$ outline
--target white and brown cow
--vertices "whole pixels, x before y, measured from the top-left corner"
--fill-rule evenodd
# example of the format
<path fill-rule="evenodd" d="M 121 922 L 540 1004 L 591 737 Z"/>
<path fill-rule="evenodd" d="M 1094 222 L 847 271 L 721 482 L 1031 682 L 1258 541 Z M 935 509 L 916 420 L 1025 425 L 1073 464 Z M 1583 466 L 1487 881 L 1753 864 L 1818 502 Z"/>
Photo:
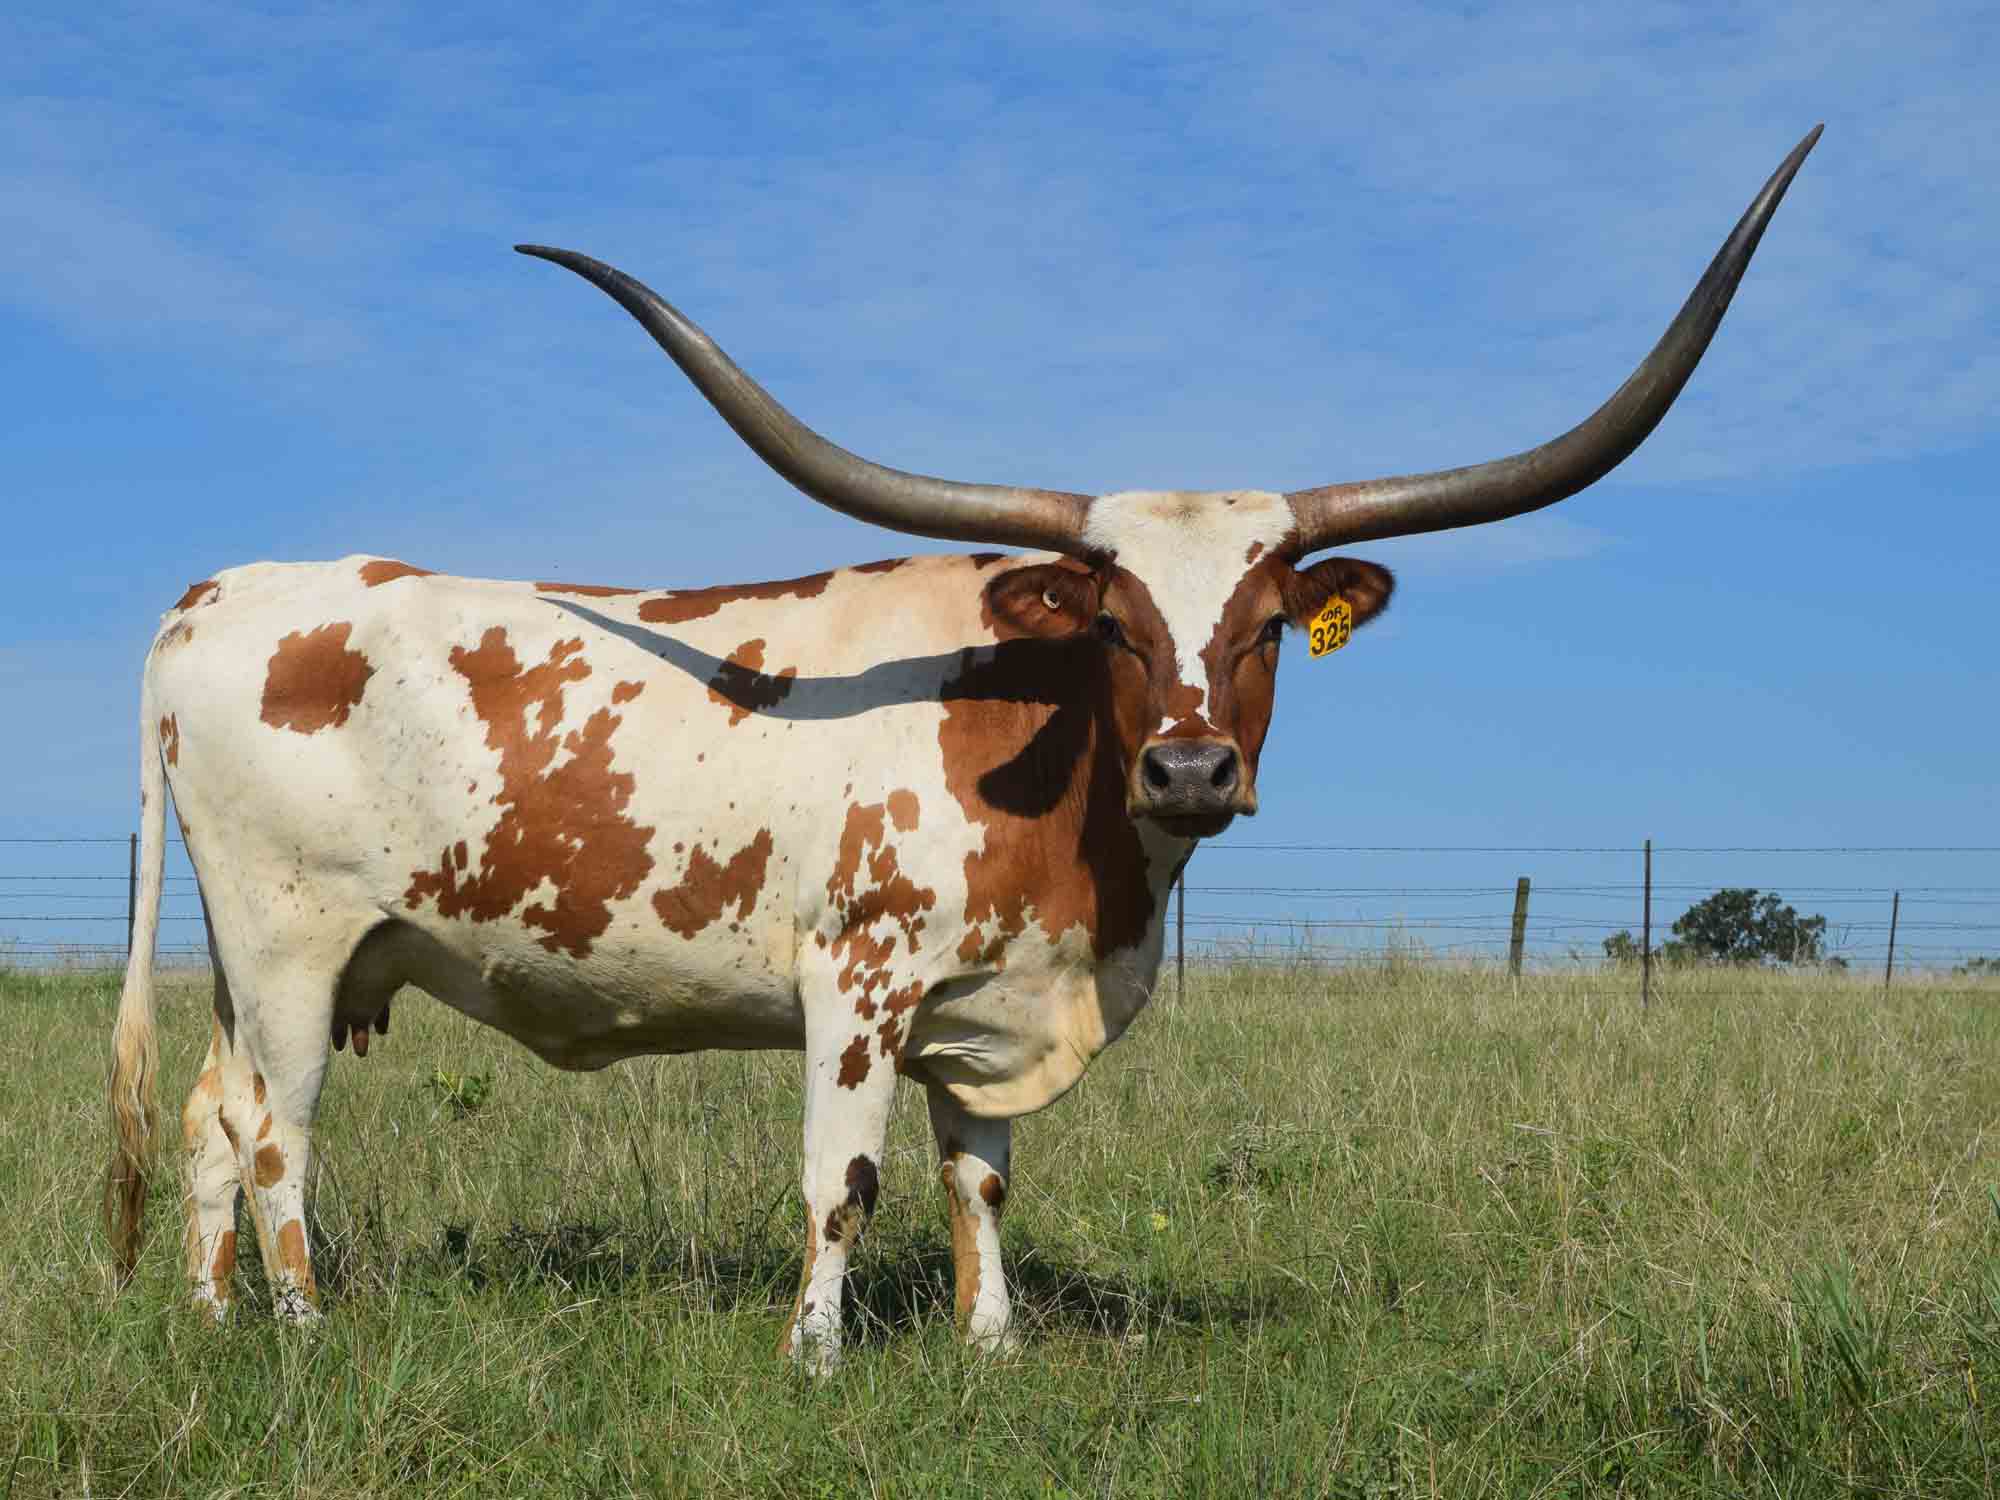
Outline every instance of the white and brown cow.
<path fill-rule="evenodd" d="M 570 1069 L 702 1048 L 801 1048 L 806 1055 L 804 1276 L 785 1345 L 822 1365 L 838 1355 L 843 1270 L 875 1204 L 886 1119 L 899 1074 L 924 1086 L 942 1162 L 963 1327 L 983 1347 L 1005 1338 L 1010 1314 L 997 1230 L 1009 1179 L 1010 1121 L 1060 1096 L 1147 1001 L 1161 953 L 1165 895 L 1197 840 L 1252 812 L 1282 633 L 1342 598 L 1359 625 L 1385 607 L 1392 580 L 1373 563 L 1305 556 L 1344 542 L 1488 521 L 1555 502 L 1606 473 L 1650 431 L 1693 371 L 1814 131 L 1772 176 L 1642 368 L 1585 424 L 1539 449 L 1471 469 L 1296 492 L 1073 494 L 957 484 L 869 465 L 799 425 L 678 313 L 634 280 L 575 253 L 529 249 L 587 276 L 631 311 L 759 454 L 815 499 L 897 530 L 1043 550 L 888 561 L 775 583 L 676 592 L 467 580 L 377 558 L 231 569 L 192 587 L 164 619 L 143 682 L 143 866 L 138 935 L 115 1028 L 110 1231 L 128 1274 L 138 1252 L 157 1063 L 150 973 L 170 786 L 212 924 L 216 991 L 211 1049 L 183 1116 L 192 1165 L 185 1256 L 198 1296 L 219 1312 L 229 1305 L 237 1204 L 246 1195 L 282 1310 L 309 1317 L 316 1295 L 304 1224 L 313 1119 L 332 1051 L 387 1028 L 390 995 L 411 983 Z"/>

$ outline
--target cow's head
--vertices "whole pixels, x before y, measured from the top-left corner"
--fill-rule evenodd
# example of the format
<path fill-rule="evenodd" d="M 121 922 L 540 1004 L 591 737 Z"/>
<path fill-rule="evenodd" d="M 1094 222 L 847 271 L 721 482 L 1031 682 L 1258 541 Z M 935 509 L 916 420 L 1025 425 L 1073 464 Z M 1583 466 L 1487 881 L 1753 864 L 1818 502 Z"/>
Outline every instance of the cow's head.
<path fill-rule="evenodd" d="M 1296 520 L 1282 495 L 1250 491 L 1221 493 L 1135 492 L 1098 497 L 1092 502 L 1084 558 L 1025 564 L 996 575 L 985 588 L 985 614 L 999 638 L 1087 641 L 1101 654 L 1107 716 L 1125 761 L 1127 810 L 1181 836 L 1212 836 L 1240 813 L 1255 813 L 1257 760 L 1270 722 L 1279 652 L 1287 626 L 1304 627 L 1336 594 L 1347 601 L 1356 627 L 1382 612 L 1393 586 L 1388 570 L 1344 557 L 1295 566 L 1286 546 Z"/>
<path fill-rule="evenodd" d="M 1704 354 L 1773 212 L 1820 134 L 1817 127 L 1790 153 L 1747 210 L 1658 344 L 1620 389 L 1582 424 L 1538 448 L 1466 468 L 1287 492 L 1134 492 L 1101 496 L 950 481 L 884 468 L 837 447 L 793 418 L 685 317 L 636 280 L 582 254 L 533 246 L 516 247 L 574 270 L 607 292 L 639 320 L 746 442 L 781 475 L 821 503 L 876 524 L 924 536 L 1052 550 L 1064 560 L 1016 567 L 987 585 L 987 616 L 1001 637 L 1093 638 L 1111 684 L 1110 713 L 1128 761 L 1127 809 L 1188 837 L 1216 833 L 1238 813 L 1254 811 L 1256 762 L 1269 721 L 1279 638 L 1286 623 L 1302 624 L 1335 594 L 1347 601 L 1357 626 L 1381 612 L 1393 585 L 1386 569 L 1342 557 L 1306 564 L 1310 555 L 1339 545 L 1500 520 L 1552 504 L 1595 482 L 1632 452 L 1664 415 Z"/>

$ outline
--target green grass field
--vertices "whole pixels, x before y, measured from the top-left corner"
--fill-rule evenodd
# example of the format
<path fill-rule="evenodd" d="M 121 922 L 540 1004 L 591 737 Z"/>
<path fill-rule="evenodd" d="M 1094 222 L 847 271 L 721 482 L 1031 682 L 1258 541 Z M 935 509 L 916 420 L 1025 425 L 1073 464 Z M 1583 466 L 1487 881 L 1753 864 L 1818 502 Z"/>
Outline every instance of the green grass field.
<path fill-rule="evenodd" d="M 161 1167 L 138 1281 L 114 1298 L 95 1211 L 107 1133 L 102 1090 L 115 975 L 0 973 L 0 1500 L 49 1495 L 1650 1495 L 1992 1494 L 2000 1455 L 2000 985 L 1907 980 L 1889 1000 L 1861 981 L 1723 973 L 1669 973 L 1648 1016 L 1620 974 L 1531 978 L 1408 964 L 1370 972 L 1198 971 L 1183 1002 L 1163 998 L 1064 1101 L 1018 1126 L 1005 1240 L 1025 1347 L 993 1361 L 964 1354 L 953 1339 L 947 1239 L 919 1092 L 906 1089 L 892 1127 L 881 1208 L 851 1280 L 849 1361 L 818 1384 L 774 1358 L 801 1252 L 798 1058 L 718 1054 L 565 1076 L 414 994 L 367 1061 L 340 1054 L 322 1106 L 316 1244 L 329 1316 L 311 1332 L 273 1324 L 253 1254 L 236 1320 L 219 1330 L 186 1305 L 179 1277 L 179 1108 L 207 1038 L 205 984 L 165 982 Z"/>

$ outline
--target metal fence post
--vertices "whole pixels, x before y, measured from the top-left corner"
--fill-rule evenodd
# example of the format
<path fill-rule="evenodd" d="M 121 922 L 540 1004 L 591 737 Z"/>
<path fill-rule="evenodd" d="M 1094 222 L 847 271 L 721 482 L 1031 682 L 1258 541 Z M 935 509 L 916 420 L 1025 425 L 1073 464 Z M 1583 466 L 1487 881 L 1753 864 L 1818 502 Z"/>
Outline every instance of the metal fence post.
<path fill-rule="evenodd" d="M 1885 997 L 1888 992 L 1892 980 L 1900 902 L 1900 890 L 1893 893 L 1891 922 L 1889 930 L 1887 958 L 1885 964 L 1884 987 Z"/>
<path fill-rule="evenodd" d="M 1518 878 L 1513 911 L 1508 961 L 1511 978 L 1519 979 L 1522 967 L 1531 880 L 1525 875 Z"/>
<path fill-rule="evenodd" d="M 1184 997 L 1185 977 L 1185 883 L 1186 863 L 1184 862 L 1176 878 L 1176 999 L 1177 1003 Z"/>
<path fill-rule="evenodd" d="M 1649 837 L 1644 844 L 1644 885 L 1642 929 L 1642 1010 L 1650 1008 L 1650 982 L 1652 961 L 1650 940 L 1651 928 L 1652 864 L 1652 843 Z"/>
<path fill-rule="evenodd" d="M 138 835 L 135 831 L 128 838 L 127 942 L 126 951 L 129 960 L 133 950 L 136 915 L 136 902 L 138 879 Z"/>

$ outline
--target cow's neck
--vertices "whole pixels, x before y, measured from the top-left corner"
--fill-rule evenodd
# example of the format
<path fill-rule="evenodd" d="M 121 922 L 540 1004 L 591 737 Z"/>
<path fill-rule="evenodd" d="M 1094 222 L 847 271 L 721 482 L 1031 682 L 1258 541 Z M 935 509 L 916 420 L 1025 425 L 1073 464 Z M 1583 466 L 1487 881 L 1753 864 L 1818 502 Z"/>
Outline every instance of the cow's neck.
<path fill-rule="evenodd" d="M 1174 873 L 1193 843 L 1135 823 L 1126 811 L 1126 757 L 1110 727 L 1101 667 L 1094 646 L 1009 642 L 987 651 L 968 652 L 944 693 L 946 714 L 939 734 L 950 786 L 968 817 L 984 831 L 984 847 L 967 859 L 968 921 L 978 923 L 987 941 L 1020 935 L 1030 913 L 1051 939 L 1085 936 L 1096 959 L 1138 957 L 1148 981 L 1158 957 L 1158 931 Z"/>

